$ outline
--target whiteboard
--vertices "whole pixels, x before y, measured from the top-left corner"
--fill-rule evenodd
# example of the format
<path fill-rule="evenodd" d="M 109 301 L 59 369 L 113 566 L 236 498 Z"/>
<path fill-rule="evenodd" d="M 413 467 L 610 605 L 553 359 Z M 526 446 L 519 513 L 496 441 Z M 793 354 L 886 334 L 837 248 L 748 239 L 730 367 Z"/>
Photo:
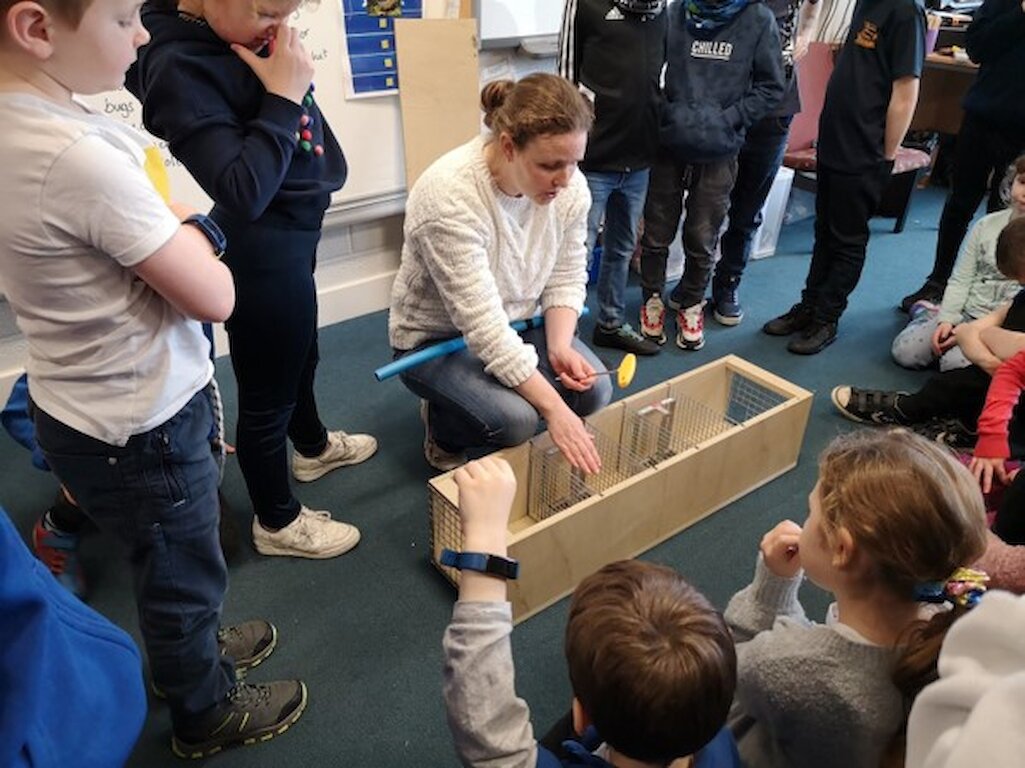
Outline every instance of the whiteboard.
<path fill-rule="evenodd" d="M 349 171 L 345 186 L 333 195 L 331 208 L 337 211 L 367 211 L 366 218 L 376 214 L 371 204 L 398 200 L 400 206 L 405 187 L 405 166 L 398 96 L 394 93 L 370 98 L 347 99 L 341 0 L 308 0 L 294 15 L 290 23 L 295 26 L 315 61 L 316 99 L 346 155 Z M 161 149 L 170 178 L 173 198 L 201 210 L 208 210 L 212 203 L 184 167 L 169 154 L 165 142 L 153 139 Z M 142 109 L 138 101 L 125 89 L 80 98 L 94 109 L 142 130 Z"/>
<path fill-rule="evenodd" d="M 565 4 L 564 0 L 478 0 L 477 13 L 480 23 L 480 37 L 482 46 L 489 47 L 505 44 L 516 44 L 520 39 L 528 37 L 558 35 L 560 28 Z"/>

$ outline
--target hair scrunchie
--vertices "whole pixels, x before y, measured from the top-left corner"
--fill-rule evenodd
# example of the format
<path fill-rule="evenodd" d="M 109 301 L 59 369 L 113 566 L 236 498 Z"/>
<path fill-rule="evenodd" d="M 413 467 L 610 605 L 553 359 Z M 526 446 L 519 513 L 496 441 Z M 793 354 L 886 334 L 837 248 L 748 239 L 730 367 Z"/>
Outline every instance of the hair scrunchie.
<path fill-rule="evenodd" d="M 964 607 L 971 608 L 977 604 L 987 589 L 987 584 L 989 577 L 985 572 L 969 568 L 960 567 L 947 580 L 923 583 L 915 587 L 915 599 L 920 602 L 935 603 L 943 603 L 947 602 Z"/>

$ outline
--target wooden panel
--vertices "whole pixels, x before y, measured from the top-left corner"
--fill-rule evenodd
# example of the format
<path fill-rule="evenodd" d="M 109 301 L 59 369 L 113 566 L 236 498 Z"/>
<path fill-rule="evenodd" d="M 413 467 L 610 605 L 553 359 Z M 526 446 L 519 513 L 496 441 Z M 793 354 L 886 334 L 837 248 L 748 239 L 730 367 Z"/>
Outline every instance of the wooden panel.
<path fill-rule="evenodd" d="M 476 24 L 473 19 L 398 19 L 395 23 L 396 50 L 401 62 L 401 86 L 399 92 L 404 140 L 407 189 L 411 189 L 418 176 L 439 157 L 476 136 L 480 132 L 479 81 Z"/>

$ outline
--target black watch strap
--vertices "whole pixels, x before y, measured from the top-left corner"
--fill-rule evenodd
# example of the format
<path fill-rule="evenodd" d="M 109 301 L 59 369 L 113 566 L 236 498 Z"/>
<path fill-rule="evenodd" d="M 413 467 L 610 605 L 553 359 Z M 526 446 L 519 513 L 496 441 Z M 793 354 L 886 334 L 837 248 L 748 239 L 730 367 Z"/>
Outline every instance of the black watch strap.
<path fill-rule="evenodd" d="M 214 220 L 205 214 L 191 214 L 181 223 L 193 225 L 203 233 L 209 241 L 214 250 L 216 258 L 220 259 L 225 253 L 227 245 L 227 239 L 223 232 Z"/>
<path fill-rule="evenodd" d="M 480 572 L 510 580 L 518 579 L 519 572 L 519 561 L 496 555 L 478 552 L 456 552 L 447 548 L 442 550 L 439 561 L 443 565 L 462 570 L 470 570 Z"/>

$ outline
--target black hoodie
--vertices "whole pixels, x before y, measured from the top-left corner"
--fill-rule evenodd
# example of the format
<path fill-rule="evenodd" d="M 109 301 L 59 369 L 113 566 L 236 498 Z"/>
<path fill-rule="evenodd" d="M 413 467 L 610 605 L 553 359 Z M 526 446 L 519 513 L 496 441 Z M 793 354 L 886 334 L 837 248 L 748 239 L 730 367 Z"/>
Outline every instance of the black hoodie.
<path fill-rule="evenodd" d="M 149 4 L 143 10 L 143 20 L 152 40 L 139 50 L 138 59 L 127 74 L 126 87 L 142 102 L 144 128 L 167 142 L 172 155 L 183 163 L 223 215 L 241 222 L 255 221 L 297 229 L 319 229 L 332 192 L 342 187 L 348 171 L 344 155 L 315 101 L 304 109 L 311 119 L 312 145 L 324 147 L 322 156 L 298 147 L 297 134 L 304 107 L 267 91 L 249 67 L 204 23 Z"/>

